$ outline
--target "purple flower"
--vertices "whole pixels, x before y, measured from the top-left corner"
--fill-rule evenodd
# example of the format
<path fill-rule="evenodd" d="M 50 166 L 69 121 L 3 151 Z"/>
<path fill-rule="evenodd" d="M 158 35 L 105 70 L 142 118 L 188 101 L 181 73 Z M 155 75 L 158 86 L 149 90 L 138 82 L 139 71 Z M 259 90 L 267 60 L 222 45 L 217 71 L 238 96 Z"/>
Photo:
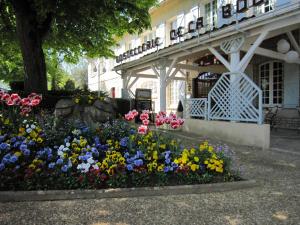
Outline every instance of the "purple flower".
<path fill-rule="evenodd" d="M 169 167 L 165 166 L 167 167 L 164 167 L 164 171 L 165 173 L 169 172 Z"/>

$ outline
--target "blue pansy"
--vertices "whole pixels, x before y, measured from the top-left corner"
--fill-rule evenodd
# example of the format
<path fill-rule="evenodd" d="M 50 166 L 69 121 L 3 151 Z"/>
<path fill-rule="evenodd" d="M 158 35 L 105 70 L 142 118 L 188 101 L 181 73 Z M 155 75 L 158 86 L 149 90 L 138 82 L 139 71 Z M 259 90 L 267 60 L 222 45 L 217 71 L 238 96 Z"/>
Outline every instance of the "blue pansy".
<path fill-rule="evenodd" d="M 135 129 L 130 129 L 130 134 L 132 135 L 136 133 Z"/>
<path fill-rule="evenodd" d="M 61 164 L 63 163 L 63 159 L 59 158 L 56 162 L 56 164 L 60 165 Z"/>
<path fill-rule="evenodd" d="M 68 165 L 63 165 L 61 168 L 62 173 L 63 172 L 67 172 L 68 168 Z"/>
<path fill-rule="evenodd" d="M 0 163 L 0 171 L 4 170 L 5 168 L 5 164 L 4 163 Z"/>
<path fill-rule="evenodd" d="M 10 141 L 11 141 L 11 143 L 17 142 L 15 141 L 17 140 L 16 137 L 12 137 Z"/>
<path fill-rule="evenodd" d="M 166 164 L 169 164 L 171 162 L 170 158 L 168 158 L 165 160 Z"/>
<path fill-rule="evenodd" d="M 165 173 L 169 172 L 169 167 L 167 165 L 165 168 L 164 166 L 164 171 Z"/>
<path fill-rule="evenodd" d="M 5 150 L 9 148 L 9 144 L 5 143 L 1 143 L 0 146 L 0 150 Z"/>
<path fill-rule="evenodd" d="M 4 138 L 3 134 L 2 137 L 0 134 L 0 142 L 3 142 L 5 138 Z"/>
<path fill-rule="evenodd" d="M 23 151 L 23 153 L 25 156 L 29 156 L 30 154 L 30 150 L 26 149 Z"/>
<path fill-rule="evenodd" d="M 141 159 L 137 159 L 139 160 L 134 160 L 135 167 L 136 166 L 142 166 L 143 164 L 143 160 Z"/>
<path fill-rule="evenodd" d="M 25 151 L 27 149 L 27 145 L 24 143 L 22 143 L 19 148 L 20 148 L 21 151 Z"/>
<path fill-rule="evenodd" d="M 120 146 L 125 147 L 127 147 L 127 145 L 129 138 L 127 137 L 125 137 L 121 139 L 120 142 Z"/>
<path fill-rule="evenodd" d="M 133 169 L 133 168 L 132 164 L 129 164 L 126 166 L 128 171 L 132 171 Z"/>
<path fill-rule="evenodd" d="M 11 156 L 9 161 L 12 163 L 15 163 L 18 159 L 19 158 L 15 155 Z"/>
<path fill-rule="evenodd" d="M 53 169 L 55 167 L 55 163 L 53 162 L 51 163 L 49 163 L 48 168 Z"/>

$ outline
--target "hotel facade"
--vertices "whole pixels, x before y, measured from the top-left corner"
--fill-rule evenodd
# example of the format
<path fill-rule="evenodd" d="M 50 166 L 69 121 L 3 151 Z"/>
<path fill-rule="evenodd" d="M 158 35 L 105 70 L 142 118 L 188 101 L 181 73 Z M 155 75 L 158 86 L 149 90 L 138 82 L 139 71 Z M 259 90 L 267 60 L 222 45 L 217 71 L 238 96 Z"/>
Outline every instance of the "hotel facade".
<path fill-rule="evenodd" d="M 95 59 L 89 61 L 88 72 L 89 89 L 94 90 L 105 90 L 113 93 L 114 97 L 134 98 L 135 88 L 143 88 L 152 89 L 153 111 L 175 111 L 180 99 L 183 103 L 186 122 L 184 127 L 186 131 L 212 136 L 238 143 L 268 148 L 270 144 L 270 125 L 266 123 L 266 109 L 280 116 L 293 119 L 299 117 L 300 61 L 300 0 L 294 0 L 181 0 L 166 0 L 160 2 L 159 6 L 150 9 L 152 28 L 138 35 L 125 35 L 114 50 L 116 59 Z"/>

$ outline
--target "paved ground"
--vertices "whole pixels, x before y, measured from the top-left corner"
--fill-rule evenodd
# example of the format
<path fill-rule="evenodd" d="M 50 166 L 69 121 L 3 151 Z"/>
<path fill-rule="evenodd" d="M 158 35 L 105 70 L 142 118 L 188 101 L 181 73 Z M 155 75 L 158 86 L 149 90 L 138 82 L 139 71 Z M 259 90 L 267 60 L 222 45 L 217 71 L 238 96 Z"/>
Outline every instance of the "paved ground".
<path fill-rule="evenodd" d="M 221 225 L 226 224 L 233 225 L 244 224 L 255 225 L 288 224 L 295 225 L 300 224 L 300 158 L 298 154 L 276 151 L 263 151 L 253 148 L 230 145 L 236 152 L 238 161 L 244 165 L 244 176 L 257 180 L 260 185 L 255 188 L 229 192 L 193 195 L 184 195 L 157 197 L 123 198 L 119 199 L 87 200 L 58 201 L 46 202 L 0 203 L 0 224 L 14 224 L 18 225 L 45 224 L 79 224 L 96 225 L 109 224 L 116 225 L 135 224 L 139 225 L 150 224 L 158 225 L 163 224 L 177 225 L 192 224 L 202 225 L 213 224 Z M 285 146 L 287 150 L 297 152 L 298 145 L 291 144 L 289 147 Z M 197 137 L 190 135 L 184 139 L 189 143 L 193 143 Z"/>

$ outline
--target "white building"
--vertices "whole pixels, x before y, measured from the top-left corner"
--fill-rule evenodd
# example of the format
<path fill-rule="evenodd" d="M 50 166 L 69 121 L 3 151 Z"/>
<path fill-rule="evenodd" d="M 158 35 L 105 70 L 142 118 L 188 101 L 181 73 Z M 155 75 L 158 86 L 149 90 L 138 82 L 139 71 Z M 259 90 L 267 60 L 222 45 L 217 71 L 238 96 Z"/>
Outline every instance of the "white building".
<path fill-rule="evenodd" d="M 197 77 L 199 73 L 206 72 L 223 74 L 215 84 L 208 88 L 207 95 L 184 101 L 187 120 L 185 128 L 190 131 L 205 130 L 206 134 L 214 134 L 222 138 L 230 137 L 232 141 L 265 147 L 269 146 L 270 127 L 264 124 L 264 109 L 278 107 L 289 117 L 298 115 L 299 100 L 300 28 L 300 0 L 189 0 L 184 1 L 176 0 L 165 0 L 156 8 L 151 9 L 152 29 L 138 36 L 125 36 L 120 42 L 116 51 L 117 61 L 103 60 L 107 72 L 100 79 L 109 88 L 115 85 L 117 97 L 121 96 L 121 81 L 123 90 L 123 96 L 134 97 L 135 88 L 147 87 L 152 88 L 155 99 L 155 110 L 175 110 L 179 99 L 185 99 L 193 93 L 192 79 Z M 93 61 L 89 67 L 89 77 L 90 89 L 99 87 L 93 86 L 92 75 Z M 225 127 L 233 135 L 219 131 Z M 201 79 L 211 79 L 204 73 Z M 206 120 L 195 120 L 194 117 L 204 118 Z M 236 123 L 227 123 L 222 121 L 236 121 Z M 248 135 L 247 140 L 243 137 Z M 115 79 L 111 81 L 104 80 Z"/>

